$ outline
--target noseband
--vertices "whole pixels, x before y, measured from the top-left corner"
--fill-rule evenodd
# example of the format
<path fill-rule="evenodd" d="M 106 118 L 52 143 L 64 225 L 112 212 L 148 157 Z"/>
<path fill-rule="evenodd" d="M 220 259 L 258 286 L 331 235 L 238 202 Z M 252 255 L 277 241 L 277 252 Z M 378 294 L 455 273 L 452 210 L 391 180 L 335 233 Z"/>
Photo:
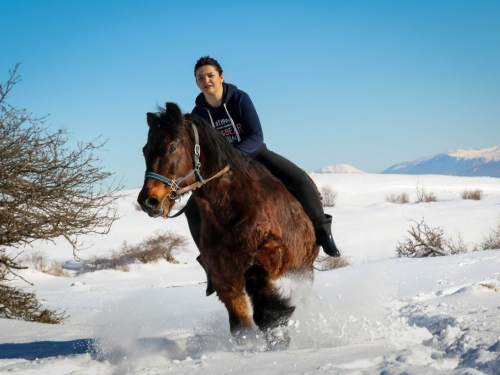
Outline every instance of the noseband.
<path fill-rule="evenodd" d="M 209 181 L 220 176 L 225 173 L 230 169 L 229 164 L 215 175 L 206 180 L 203 179 L 200 172 L 201 164 L 199 160 L 200 154 L 199 135 L 196 126 L 191 122 L 194 132 L 195 141 L 194 154 L 194 168 L 185 175 L 174 180 L 152 172 L 145 172 L 145 178 L 151 178 L 159 181 L 171 187 L 170 191 L 164 198 L 161 204 L 161 208 L 165 207 L 165 203 L 166 199 L 175 200 L 183 194 L 189 191 L 194 190 L 204 185 Z M 199 179 L 200 180 L 183 188 L 180 188 L 179 184 L 196 172 Z M 170 217 L 174 217 L 178 216 L 184 212 L 184 208 L 175 215 Z M 164 217 L 169 217 L 165 215 Z"/>

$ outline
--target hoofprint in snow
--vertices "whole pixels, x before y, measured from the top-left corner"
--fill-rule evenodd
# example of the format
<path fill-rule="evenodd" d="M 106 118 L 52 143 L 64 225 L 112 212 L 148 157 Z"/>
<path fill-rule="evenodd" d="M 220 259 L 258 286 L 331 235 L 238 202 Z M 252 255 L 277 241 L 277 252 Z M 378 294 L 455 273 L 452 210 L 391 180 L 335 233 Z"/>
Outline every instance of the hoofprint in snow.
<path fill-rule="evenodd" d="M 185 252 L 176 257 L 181 264 L 133 265 L 129 272 L 109 270 L 68 277 L 55 277 L 29 269 L 22 274 L 35 284 L 37 295 L 49 308 L 66 311 L 69 317 L 63 325 L 48 325 L 0 319 L 0 373 L 33 374 L 230 374 L 294 373 L 391 374 L 497 374 L 500 367 L 500 291 L 500 251 L 491 250 L 437 258 L 407 259 L 395 258 L 396 243 L 403 239 L 413 220 L 424 219 L 430 227 L 441 227 L 451 237 L 460 232 L 466 243 L 479 243 L 497 224 L 500 217 L 500 178 L 355 174 L 311 174 L 319 188 L 330 184 L 338 193 L 337 206 L 324 210 L 334 217 L 333 233 L 341 249 L 352 265 L 338 270 L 317 272 L 313 291 L 305 305 L 299 302 L 288 328 L 292 343 L 287 350 L 266 350 L 260 334 L 249 335 L 247 344 L 236 346 L 229 333 L 226 310 L 216 297 L 205 298 L 205 274 L 195 260 L 197 250 L 191 239 Z M 138 190 L 130 190 L 120 203 L 121 220 L 117 221 L 109 235 L 88 237 L 93 246 L 79 256 L 102 255 L 118 248 L 123 241 L 133 244 L 161 229 L 169 229 L 189 238 L 189 231 L 184 217 L 169 220 L 153 219 L 137 210 L 135 202 Z M 386 194 L 407 192 L 415 202 L 417 186 L 435 194 L 440 200 L 434 203 L 393 204 L 385 201 Z M 35 248 L 61 263 L 71 258 L 71 251 L 63 241 L 54 244 L 37 244 Z M 462 200 L 459 194 L 466 189 L 482 189 L 485 197 L 480 201 Z M 298 289 L 286 279 L 283 284 L 284 293 Z"/>

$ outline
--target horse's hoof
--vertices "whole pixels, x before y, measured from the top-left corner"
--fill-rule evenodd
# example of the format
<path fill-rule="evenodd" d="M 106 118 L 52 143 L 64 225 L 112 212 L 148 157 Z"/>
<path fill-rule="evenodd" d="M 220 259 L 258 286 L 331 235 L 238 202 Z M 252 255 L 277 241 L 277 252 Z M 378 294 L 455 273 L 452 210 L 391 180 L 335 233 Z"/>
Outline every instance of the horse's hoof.
<path fill-rule="evenodd" d="M 288 331 L 284 330 L 287 329 L 283 327 L 265 331 L 265 337 L 267 344 L 267 350 L 287 350 L 290 344 L 291 340 Z"/>
<path fill-rule="evenodd" d="M 247 335 L 248 333 L 249 332 L 239 331 L 234 334 L 234 337 L 237 345 L 241 346 L 242 345 L 245 343 L 248 337 Z"/>
<path fill-rule="evenodd" d="M 242 351 L 240 350 L 249 351 L 262 351 L 266 350 L 265 345 L 266 345 L 263 341 L 259 331 L 253 330 L 246 330 L 242 331 L 239 331 L 233 334 L 234 340 L 236 344 L 235 350 Z"/>

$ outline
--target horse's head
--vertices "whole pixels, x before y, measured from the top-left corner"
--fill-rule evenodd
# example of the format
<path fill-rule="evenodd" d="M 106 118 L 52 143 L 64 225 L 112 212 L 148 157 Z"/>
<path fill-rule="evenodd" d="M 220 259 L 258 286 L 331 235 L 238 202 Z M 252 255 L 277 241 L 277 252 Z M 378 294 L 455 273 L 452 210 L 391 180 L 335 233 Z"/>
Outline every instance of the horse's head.
<path fill-rule="evenodd" d="M 175 191 L 181 179 L 192 171 L 194 163 L 194 147 L 190 138 L 187 127 L 179 107 L 173 103 L 167 103 L 166 110 L 156 114 L 147 112 L 147 122 L 149 126 L 148 138 L 143 150 L 146 166 L 146 175 L 143 187 L 138 197 L 138 202 L 143 210 L 151 217 L 166 216 L 175 202 Z M 195 176 L 191 175 L 182 180 L 183 185 L 195 182 Z"/>

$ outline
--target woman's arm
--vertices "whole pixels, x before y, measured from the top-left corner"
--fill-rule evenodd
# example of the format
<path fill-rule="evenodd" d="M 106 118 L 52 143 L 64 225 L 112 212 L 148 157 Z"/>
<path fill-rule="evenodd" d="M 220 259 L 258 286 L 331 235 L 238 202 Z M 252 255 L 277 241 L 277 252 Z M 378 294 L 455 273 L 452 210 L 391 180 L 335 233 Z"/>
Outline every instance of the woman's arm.
<path fill-rule="evenodd" d="M 241 110 L 241 120 L 245 134 L 245 139 L 239 144 L 235 146 L 235 147 L 240 154 L 244 156 L 250 156 L 252 155 L 263 147 L 264 143 L 263 133 L 259 117 L 250 98 L 246 93 L 243 92 L 239 100 L 239 106 Z"/>

